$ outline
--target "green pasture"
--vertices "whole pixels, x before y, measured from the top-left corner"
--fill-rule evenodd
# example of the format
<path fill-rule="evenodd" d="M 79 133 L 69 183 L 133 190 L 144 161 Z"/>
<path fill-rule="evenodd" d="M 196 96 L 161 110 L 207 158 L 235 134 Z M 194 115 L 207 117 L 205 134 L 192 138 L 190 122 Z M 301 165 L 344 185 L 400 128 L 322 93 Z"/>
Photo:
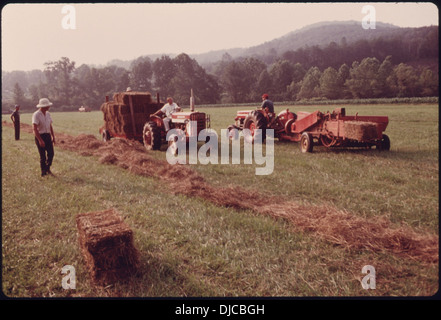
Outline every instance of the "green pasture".
<path fill-rule="evenodd" d="M 391 140 L 391 150 L 387 152 L 380 152 L 374 148 L 370 150 L 359 150 L 327 149 L 323 147 L 315 147 L 312 154 L 302 154 L 297 143 L 274 141 L 274 172 L 267 176 L 258 176 L 254 174 L 256 165 L 195 165 L 194 168 L 203 174 L 210 182 L 221 184 L 232 183 L 248 188 L 285 196 L 292 199 L 314 203 L 332 204 L 338 207 L 363 216 L 385 215 L 394 222 L 405 222 L 416 227 L 425 226 L 437 233 L 438 227 L 439 126 L 437 105 L 358 105 L 353 107 L 345 106 L 347 115 L 383 115 L 389 117 L 389 124 L 385 132 Z M 203 110 L 211 115 L 213 128 L 218 132 L 233 122 L 236 111 L 244 108 L 232 108 L 219 109 L 209 108 Z M 311 106 L 289 106 L 275 109 L 277 113 L 287 108 L 294 112 L 319 110 L 323 112 L 332 111 L 336 106 L 317 107 Z"/>
<path fill-rule="evenodd" d="M 38 153 L 31 134 L 22 133 L 20 141 L 15 141 L 12 128 L 2 126 L 2 293 L 9 297 L 237 297 L 430 296 L 438 290 L 438 265 L 429 265 L 383 253 L 346 250 L 306 233 L 294 232 L 287 223 L 249 212 L 214 206 L 201 199 L 172 195 L 165 191 L 159 180 L 137 176 L 117 166 L 100 164 L 95 157 L 82 156 L 56 147 L 53 169 L 55 177 L 39 177 Z M 397 227 L 405 223 L 420 233 L 438 234 L 439 192 L 438 104 L 397 105 L 368 105 L 346 106 L 346 114 L 373 115 L 388 115 L 390 120 L 386 133 L 392 141 L 389 153 L 373 150 L 327 150 L 318 146 L 312 154 L 301 154 L 297 144 L 275 141 L 274 172 L 267 176 L 255 176 L 256 164 L 224 165 L 220 164 L 192 165 L 208 182 L 216 186 L 232 185 L 313 205 L 328 204 L 366 218 L 381 216 L 390 219 Z M 127 281 L 97 288 L 90 283 L 78 245 L 75 217 L 78 213 L 112 208 L 118 209 L 134 232 L 135 245 L 141 253 L 141 266 L 136 276 Z M 101 112 L 81 113 L 52 113 L 55 133 L 62 132 L 75 136 L 84 133 L 99 136 L 98 130 L 103 121 Z M 233 122 L 237 110 L 250 107 L 200 108 L 211 115 L 212 128 L 218 132 Z M 367 264 L 378 265 L 376 290 L 366 290 L 361 287 L 362 267 Z M 76 290 L 63 290 L 61 270 L 67 264 L 76 268 Z M 317 110 L 312 106 L 287 106 L 294 112 Z M 151 152 L 154 157 L 165 160 L 165 145 L 162 151 Z M 22 114 L 22 122 L 31 124 L 31 114 Z M 10 121 L 9 115 L 2 115 L 2 120 Z M 288 107 L 276 108 L 277 112 Z"/>

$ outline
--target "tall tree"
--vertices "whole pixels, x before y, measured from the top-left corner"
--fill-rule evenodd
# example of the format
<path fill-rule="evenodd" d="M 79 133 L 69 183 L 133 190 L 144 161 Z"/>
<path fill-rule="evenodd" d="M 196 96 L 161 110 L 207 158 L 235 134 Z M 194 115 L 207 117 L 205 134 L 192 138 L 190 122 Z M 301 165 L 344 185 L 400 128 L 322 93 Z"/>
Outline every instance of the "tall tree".
<path fill-rule="evenodd" d="M 115 91 L 121 91 L 128 88 L 130 85 L 130 72 L 126 70 L 124 70 L 119 76 L 116 80 L 116 86 Z"/>
<path fill-rule="evenodd" d="M 311 67 L 307 72 L 305 75 L 304 79 L 302 80 L 300 90 L 298 95 L 298 99 L 310 99 L 316 97 L 320 97 L 321 93 L 320 88 L 320 83 L 321 73 L 318 67 Z"/>
<path fill-rule="evenodd" d="M 152 91 L 152 84 L 151 82 L 153 74 L 153 69 L 151 61 L 148 57 L 140 57 L 133 62 L 131 66 L 131 84 L 132 90 L 141 91 Z"/>
<path fill-rule="evenodd" d="M 378 71 L 380 66 L 380 62 L 375 58 L 364 58 L 360 64 L 356 61 L 354 62 L 350 71 L 350 78 L 346 80 L 346 84 L 351 92 L 354 98 L 374 98 L 379 96 L 379 92 L 381 92 L 381 85 L 378 79 Z"/>
<path fill-rule="evenodd" d="M 195 59 L 191 59 L 187 54 L 182 53 L 173 59 L 173 61 L 176 67 L 176 73 L 171 80 L 171 85 L 174 90 L 172 93 L 176 100 L 184 104 L 188 104 L 191 91 L 193 88 L 196 103 L 215 103 L 218 101 L 220 92 L 219 87 L 214 77 L 207 74 L 205 70 L 199 65 Z"/>
<path fill-rule="evenodd" d="M 155 81 L 155 89 L 161 93 L 165 95 L 171 95 L 174 90 L 171 85 L 171 81 L 175 75 L 177 71 L 177 69 L 172 59 L 168 56 L 164 56 L 156 59 L 153 64 L 153 69 Z"/>
<path fill-rule="evenodd" d="M 334 99 L 341 98 L 341 94 L 343 87 L 343 82 L 338 73 L 334 68 L 330 67 L 325 69 L 320 78 L 320 86 L 321 92 L 323 96 L 329 99 Z"/>
<path fill-rule="evenodd" d="M 273 84 L 272 79 L 267 69 L 266 68 L 262 70 L 257 80 L 257 92 L 263 93 L 268 92 L 273 88 Z"/>
<path fill-rule="evenodd" d="M 294 64 L 287 60 L 277 60 L 270 68 L 269 73 L 272 79 L 273 85 L 272 92 L 273 90 L 272 96 L 276 96 L 280 99 L 283 99 L 285 96 L 287 88 L 293 80 L 294 72 Z"/>
<path fill-rule="evenodd" d="M 66 57 L 62 57 L 60 60 L 47 62 L 44 64 L 45 68 L 44 72 L 46 77 L 49 93 L 58 104 L 70 106 L 71 104 L 71 100 L 75 91 L 75 88 L 73 80 L 73 73 L 75 69 L 75 62 Z"/>
<path fill-rule="evenodd" d="M 403 63 L 401 63 L 394 68 L 393 73 L 388 79 L 389 83 L 391 87 L 395 92 L 397 97 L 414 97 L 419 95 L 418 84 L 419 77 L 418 76 L 415 69 L 411 66 L 407 65 Z"/>
<path fill-rule="evenodd" d="M 379 67 L 378 72 L 377 78 L 378 80 L 378 85 L 376 89 L 376 92 L 374 93 L 376 97 L 392 97 L 393 93 L 390 89 L 387 81 L 388 77 L 392 74 L 393 70 L 392 58 L 391 56 L 387 56 L 384 60 Z"/>
<path fill-rule="evenodd" d="M 244 80 L 247 85 L 245 87 L 246 92 L 243 98 L 244 102 L 260 101 L 261 96 L 263 92 L 260 89 L 258 83 L 261 74 L 266 68 L 266 64 L 262 61 L 252 57 L 248 57 L 250 58 L 245 58 L 242 62 L 243 68 L 242 68 Z"/>
<path fill-rule="evenodd" d="M 439 96 L 439 76 L 426 67 L 421 73 L 419 77 L 419 81 L 418 82 L 421 89 L 421 96 Z"/>
<path fill-rule="evenodd" d="M 27 104 L 27 100 L 26 100 L 24 92 L 20 86 L 19 83 L 15 83 L 14 87 L 13 94 L 14 103 L 19 105 L 21 106 L 25 106 L 23 105 Z"/>
<path fill-rule="evenodd" d="M 351 93 L 350 92 L 345 84 L 346 80 L 349 79 L 350 75 L 350 69 L 347 64 L 343 63 L 340 67 L 338 71 L 338 75 L 342 82 L 342 86 L 341 90 L 340 95 L 341 98 L 346 99 L 352 97 Z"/>
<path fill-rule="evenodd" d="M 232 61 L 225 68 L 223 73 L 221 77 L 222 86 L 230 98 L 228 102 L 236 103 L 243 102 L 244 97 L 247 93 L 247 85 L 243 76 L 244 72 L 242 64 L 240 62 Z"/>

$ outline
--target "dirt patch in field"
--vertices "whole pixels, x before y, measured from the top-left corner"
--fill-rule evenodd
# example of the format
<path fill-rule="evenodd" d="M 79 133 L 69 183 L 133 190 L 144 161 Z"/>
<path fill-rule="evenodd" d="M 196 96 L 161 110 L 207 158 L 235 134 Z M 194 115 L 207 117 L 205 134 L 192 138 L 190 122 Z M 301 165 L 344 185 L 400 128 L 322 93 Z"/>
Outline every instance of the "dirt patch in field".
<path fill-rule="evenodd" d="M 183 165 L 171 165 L 165 160 L 159 160 L 152 158 L 141 144 L 135 141 L 116 139 L 106 142 L 99 141 L 92 135 L 80 135 L 75 137 L 60 133 L 56 134 L 58 147 L 85 155 L 97 156 L 101 163 L 116 165 L 138 175 L 157 178 L 164 181 L 171 193 L 202 198 L 216 205 L 242 210 L 251 210 L 256 213 L 287 221 L 297 230 L 311 233 L 334 244 L 345 248 L 359 250 L 364 249 L 380 252 L 392 253 L 407 258 L 414 259 L 428 263 L 439 263 L 439 236 L 417 232 L 409 226 L 394 227 L 388 219 L 382 218 L 365 219 L 333 207 L 305 205 L 278 197 L 265 195 L 242 189 L 236 186 L 216 187 L 209 184 L 197 173 L 187 166 Z M 32 133 L 32 128 L 26 125 L 22 125 L 23 130 Z M 9 123 L 3 122 L 3 124 L 12 127 Z"/>

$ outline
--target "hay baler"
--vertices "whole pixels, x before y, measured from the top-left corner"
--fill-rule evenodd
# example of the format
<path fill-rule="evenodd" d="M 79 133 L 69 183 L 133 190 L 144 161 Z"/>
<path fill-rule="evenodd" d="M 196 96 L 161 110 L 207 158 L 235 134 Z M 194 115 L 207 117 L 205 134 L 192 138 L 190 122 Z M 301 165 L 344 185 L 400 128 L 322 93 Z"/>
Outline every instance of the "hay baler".
<path fill-rule="evenodd" d="M 261 110 L 256 110 L 238 111 L 235 120 L 235 124 L 229 127 L 230 132 L 233 128 L 241 130 L 249 129 L 253 137 L 257 132 L 261 132 L 263 140 L 266 136 L 266 129 L 274 129 L 274 136 L 283 141 L 287 141 L 300 142 L 300 148 L 303 153 L 312 151 L 314 145 L 320 145 L 328 148 L 335 147 L 350 147 L 369 148 L 374 146 L 378 149 L 385 150 L 390 150 L 390 141 L 388 137 L 384 132 L 388 124 L 388 116 L 382 116 L 347 116 L 344 108 L 338 108 L 331 112 L 323 113 L 319 111 L 309 112 L 299 112 L 296 114 L 286 109 L 279 113 L 272 122 L 265 111 Z M 256 129 L 262 129 L 261 131 L 256 131 Z"/>

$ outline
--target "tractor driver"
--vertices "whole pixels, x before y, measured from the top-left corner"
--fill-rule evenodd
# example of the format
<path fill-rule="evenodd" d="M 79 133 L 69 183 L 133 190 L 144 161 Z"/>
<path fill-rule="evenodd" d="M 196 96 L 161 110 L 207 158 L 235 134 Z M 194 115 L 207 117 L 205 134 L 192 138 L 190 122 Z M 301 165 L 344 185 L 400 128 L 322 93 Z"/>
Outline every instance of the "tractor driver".
<path fill-rule="evenodd" d="M 159 110 L 153 115 L 160 115 L 164 114 L 165 116 L 163 119 L 163 121 L 166 132 L 170 130 L 170 125 L 171 117 L 174 112 L 178 112 L 182 110 L 181 109 L 176 103 L 174 103 L 172 98 L 168 96 L 167 101 L 167 103 Z"/>
<path fill-rule="evenodd" d="M 268 116 L 270 123 L 269 121 L 268 127 L 270 127 L 275 119 L 274 106 L 273 102 L 270 100 L 268 94 L 263 94 L 262 97 L 263 103 L 262 101 L 261 109 L 265 111 Z"/>

